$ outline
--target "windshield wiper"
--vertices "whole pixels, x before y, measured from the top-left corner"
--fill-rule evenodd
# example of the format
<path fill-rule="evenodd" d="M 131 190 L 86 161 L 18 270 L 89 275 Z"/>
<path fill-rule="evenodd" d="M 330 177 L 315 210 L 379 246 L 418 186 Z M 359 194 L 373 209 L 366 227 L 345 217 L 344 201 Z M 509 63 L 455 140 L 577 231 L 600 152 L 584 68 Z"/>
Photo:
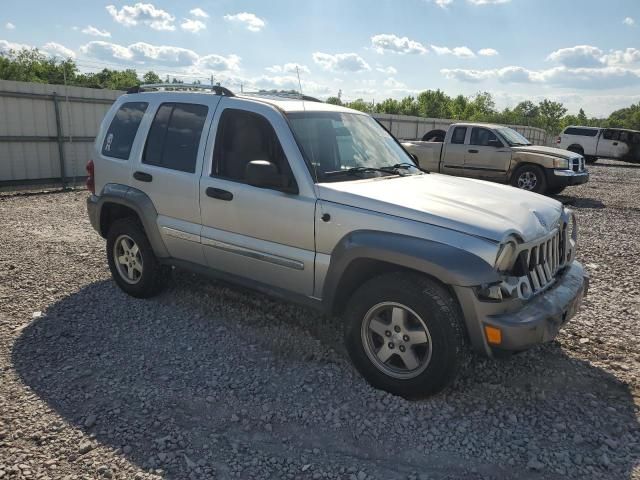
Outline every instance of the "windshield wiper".
<path fill-rule="evenodd" d="M 400 169 L 405 169 L 414 168 L 419 170 L 424 173 L 429 173 L 429 171 L 415 164 L 407 162 L 402 162 L 404 163 L 399 163 L 389 167 L 380 167 L 383 169 L 392 171 L 396 171 Z"/>
<path fill-rule="evenodd" d="M 389 174 L 393 174 L 397 172 L 388 169 L 391 167 L 378 168 L 372 167 L 353 167 L 348 169 L 324 172 L 324 176 L 349 175 L 355 175 L 361 173 L 379 172 Z"/>

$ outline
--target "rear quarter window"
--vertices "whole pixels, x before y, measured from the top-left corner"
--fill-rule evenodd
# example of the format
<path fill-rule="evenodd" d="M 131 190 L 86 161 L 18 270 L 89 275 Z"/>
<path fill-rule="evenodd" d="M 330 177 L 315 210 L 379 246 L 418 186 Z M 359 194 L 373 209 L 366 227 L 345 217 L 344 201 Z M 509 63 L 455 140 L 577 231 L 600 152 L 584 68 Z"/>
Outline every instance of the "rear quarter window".
<path fill-rule="evenodd" d="M 564 134 L 571 135 L 585 136 L 590 137 L 594 137 L 597 135 L 598 131 L 597 129 L 591 129 L 572 127 L 568 127 L 564 132 Z"/>
<path fill-rule="evenodd" d="M 129 102 L 123 104 L 116 113 L 108 129 L 103 142 L 102 151 L 103 156 L 125 160 L 129 159 L 131 149 L 137 133 L 139 126 L 148 106 L 147 102 Z"/>

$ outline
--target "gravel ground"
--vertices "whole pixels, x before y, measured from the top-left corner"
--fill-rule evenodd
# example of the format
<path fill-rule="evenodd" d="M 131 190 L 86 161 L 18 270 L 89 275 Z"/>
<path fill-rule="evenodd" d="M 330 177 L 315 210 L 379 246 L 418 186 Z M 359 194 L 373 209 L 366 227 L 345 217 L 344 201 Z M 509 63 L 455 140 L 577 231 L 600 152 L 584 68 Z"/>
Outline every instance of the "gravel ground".
<path fill-rule="evenodd" d="M 71 479 L 216 478 L 269 479 L 302 478 L 377 479 L 640 478 L 640 429 L 637 418 L 640 401 L 640 204 L 640 167 L 604 161 L 592 167 L 592 181 L 558 198 L 576 208 L 580 229 L 579 257 L 592 274 L 591 290 L 580 314 L 563 330 L 557 341 L 502 361 L 477 358 L 454 385 L 436 397 L 410 402 L 370 388 L 351 367 L 342 348 L 340 320 L 180 272 L 167 292 L 152 300 L 137 300 L 124 295 L 109 278 L 102 239 L 90 228 L 85 211 L 86 192 L 0 196 L 0 479 Z"/>

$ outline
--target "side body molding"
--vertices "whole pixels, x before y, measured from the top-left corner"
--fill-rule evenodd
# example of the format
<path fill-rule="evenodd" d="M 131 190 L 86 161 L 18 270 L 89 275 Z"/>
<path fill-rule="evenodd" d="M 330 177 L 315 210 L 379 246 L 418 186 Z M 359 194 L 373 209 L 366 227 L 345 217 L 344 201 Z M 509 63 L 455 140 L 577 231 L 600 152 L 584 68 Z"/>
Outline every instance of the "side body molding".
<path fill-rule="evenodd" d="M 448 245 L 430 240 L 382 231 L 360 230 L 348 234 L 340 240 L 333 250 L 330 263 L 323 287 L 323 302 L 329 306 L 333 304 L 337 296 L 341 278 L 352 262 L 361 259 L 367 259 L 380 261 L 425 273 L 448 285 L 467 287 L 500 281 L 499 276 L 492 266 L 479 257 L 467 251 Z"/>
<path fill-rule="evenodd" d="M 144 229 L 155 254 L 160 258 L 168 258 L 169 254 L 161 236 L 157 222 L 158 213 L 150 198 L 143 192 L 137 189 L 125 185 L 115 184 L 106 184 L 98 198 L 96 209 L 98 216 L 96 225 L 101 226 L 100 218 L 105 203 L 113 203 L 125 206 L 135 211 L 143 224 Z M 107 232 L 99 232 L 104 236 Z"/>

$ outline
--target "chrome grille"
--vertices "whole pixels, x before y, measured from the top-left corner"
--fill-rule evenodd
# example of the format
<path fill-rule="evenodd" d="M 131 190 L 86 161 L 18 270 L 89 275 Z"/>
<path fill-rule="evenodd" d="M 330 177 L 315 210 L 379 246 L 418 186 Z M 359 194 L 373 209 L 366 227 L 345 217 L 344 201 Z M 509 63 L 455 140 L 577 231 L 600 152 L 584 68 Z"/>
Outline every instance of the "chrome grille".
<path fill-rule="evenodd" d="M 584 157 L 580 156 L 582 157 L 574 158 L 571 161 L 571 167 L 573 171 L 577 172 L 581 172 L 585 170 L 585 161 Z"/>

